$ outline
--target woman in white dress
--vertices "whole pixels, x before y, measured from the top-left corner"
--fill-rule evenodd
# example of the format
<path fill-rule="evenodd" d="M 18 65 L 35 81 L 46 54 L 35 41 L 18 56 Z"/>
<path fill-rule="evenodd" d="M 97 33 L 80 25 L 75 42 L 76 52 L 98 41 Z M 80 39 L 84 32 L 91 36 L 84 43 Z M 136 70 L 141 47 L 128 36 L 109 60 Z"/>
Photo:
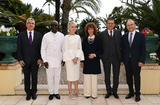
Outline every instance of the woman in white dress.
<path fill-rule="evenodd" d="M 75 34 L 76 30 L 76 24 L 73 22 L 71 22 L 68 24 L 69 34 L 65 36 L 64 49 L 63 61 L 64 61 L 66 65 L 67 77 L 68 84 L 69 96 L 72 97 L 73 97 L 72 90 L 72 81 L 74 84 L 75 90 L 74 92 L 77 97 L 79 94 L 78 85 L 80 66 L 80 61 L 83 60 L 84 60 L 84 56 L 82 51 L 81 40 L 80 36 Z"/>

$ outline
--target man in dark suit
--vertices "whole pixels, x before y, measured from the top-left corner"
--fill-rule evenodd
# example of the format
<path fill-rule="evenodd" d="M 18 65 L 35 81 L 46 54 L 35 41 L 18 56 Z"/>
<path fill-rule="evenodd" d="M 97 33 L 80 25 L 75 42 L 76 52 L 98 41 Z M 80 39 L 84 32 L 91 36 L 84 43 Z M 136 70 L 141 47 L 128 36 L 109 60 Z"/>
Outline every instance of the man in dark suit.
<path fill-rule="evenodd" d="M 121 46 L 121 32 L 115 29 L 114 30 L 115 24 L 113 19 L 108 19 L 107 24 L 107 29 L 104 31 L 100 33 L 100 37 L 102 41 L 102 60 L 104 69 L 105 79 L 106 88 L 107 94 L 106 93 L 105 98 L 109 98 L 113 93 L 114 97 L 118 99 L 119 97 L 117 93 L 118 86 L 119 82 L 119 74 L 120 68 L 121 54 L 121 50 L 120 52 Z M 111 70 L 111 66 L 112 64 L 113 72 L 113 89 L 111 88 L 110 75 Z"/>
<path fill-rule="evenodd" d="M 129 94 L 124 98 L 128 99 L 134 96 L 133 82 L 134 82 L 135 88 L 135 96 L 136 94 L 135 100 L 136 102 L 140 101 L 140 77 L 141 67 L 145 61 L 145 36 L 142 34 L 136 31 L 135 32 L 136 25 L 134 21 L 130 19 L 129 18 L 126 25 L 129 32 L 127 34 L 123 35 L 122 40 L 122 60 L 125 66 L 126 72 L 126 76 L 127 82 L 129 89 Z M 133 79 L 134 76 L 134 81 Z"/>
<path fill-rule="evenodd" d="M 35 100 L 37 98 L 36 94 L 37 90 L 37 75 L 39 64 L 41 64 L 41 57 L 40 52 L 42 36 L 40 33 L 34 30 L 35 26 L 35 20 L 32 18 L 28 18 L 26 22 L 27 31 L 21 32 L 18 36 L 17 46 L 18 50 L 18 58 L 19 64 L 23 67 L 24 77 L 24 81 L 25 91 L 27 95 L 26 98 L 26 100 L 30 100 L 31 98 Z M 32 78 L 32 83 L 30 83 L 30 74 Z M 32 86 L 29 85 L 32 84 Z"/>

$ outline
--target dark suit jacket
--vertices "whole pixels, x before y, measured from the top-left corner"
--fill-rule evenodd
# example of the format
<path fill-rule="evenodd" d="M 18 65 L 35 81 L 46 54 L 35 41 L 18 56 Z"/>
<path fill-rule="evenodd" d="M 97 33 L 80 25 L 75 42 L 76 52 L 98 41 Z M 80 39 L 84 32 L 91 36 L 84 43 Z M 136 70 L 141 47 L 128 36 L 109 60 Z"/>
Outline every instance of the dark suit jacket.
<path fill-rule="evenodd" d="M 38 59 L 41 59 L 40 49 L 41 47 L 42 36 L 39 32 L 35 31 L 34 32 L 34 36 L 33 40 L 32 45 L 29 44 L 29 40 L 28 38 L 27 31 L 23 31 L 25 32 L 21 32 L 18 36 L 17 44 L 18 54 L 18 61 L 22 60 L 26 63 L 28 63 L 32 61 L 36 62 Z"/>
<path fill-rule="evenodd" d="M 100 37 L 102 42 L 102 60 L 105 60 L 109 58 L 110 57 L 109 52 L 109 50 L 108 50 L 110 46 L 109 37 L 110 37 L 107 29 L 105 30 L 104 31 L 100 33 Z M 122 36 L 120 31 L 114 29 L 113 31 L 114 31 L 113 37 L 116 43 L 115 42 L 116 48 L 116 54 L 118 58 L 118 60 L 121 60 L 121 38 Z"/>
<path fill-rule="evenodd" d="M 145 61 L 145 54 L 146 50 L 145 41 L 145 36 L 142 34 L 138 32 L 136 32 L 132 43 L 132 46 L 130 47 L 128 39 L 128 33 L 124 35 L 123 34 L 122 41 L 122 62 L 123 60 L 124 64 L 127 64 L 130 58 L 128 57 L 131 56 L 132 61 L 136 63 L 140 62 L 144 63 Z"/>
<path fill-rule="evenodd" d="M 82 43 L 82 47 L 84 54 L 85 59 L 84 62 L 84 66 L 83 73 L 86 74 L 99 74 L 101 73 L 100 64 L 101 47 L 101 45 L 100 38 L 97 36 L 95 36 L 95 39 L 93 43 L 91 44 L 88 43 L 88 37 L 86 37 L 84 38 Z M 90 54 L 92 53 L 96 54 L 96 57 L 92 59 L 89 59 L 89 54 Z"/>

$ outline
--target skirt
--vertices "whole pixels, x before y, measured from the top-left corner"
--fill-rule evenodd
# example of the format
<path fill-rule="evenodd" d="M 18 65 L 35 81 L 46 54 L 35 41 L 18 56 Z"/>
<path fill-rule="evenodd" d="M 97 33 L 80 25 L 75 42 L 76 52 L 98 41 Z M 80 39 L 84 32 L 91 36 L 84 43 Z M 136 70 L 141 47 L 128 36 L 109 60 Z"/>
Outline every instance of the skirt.
<path fill-rule="evenodd" d="M 66 66 L 67 78 L 68 81 L 75 81 L 79 80 L 80 70 L 80 61 L 77 61 L 77 64 L 74 64 L 73 61 L 67 61 L 65 62 Z"/>

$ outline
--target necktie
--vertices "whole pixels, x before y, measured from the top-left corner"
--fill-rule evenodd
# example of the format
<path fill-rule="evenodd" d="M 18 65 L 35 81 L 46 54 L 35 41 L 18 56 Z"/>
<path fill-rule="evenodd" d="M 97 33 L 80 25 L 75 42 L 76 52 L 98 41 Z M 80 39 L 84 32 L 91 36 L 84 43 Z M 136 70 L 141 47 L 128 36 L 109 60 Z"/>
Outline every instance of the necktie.
<path fill-rule="evenodd" d="M 110 31 L 110 36 L 112 39 L 112 31 Z"/>
<path fill-rule="evenodd" d="M 132 44 L 132 39 L 133 33 L 130 33 L 129 43 L 131 47 Z"/>
<path fill-rule="evenodd" d="M 32 32 L 29 32 L 29 43 L 32 44 Z"/>

